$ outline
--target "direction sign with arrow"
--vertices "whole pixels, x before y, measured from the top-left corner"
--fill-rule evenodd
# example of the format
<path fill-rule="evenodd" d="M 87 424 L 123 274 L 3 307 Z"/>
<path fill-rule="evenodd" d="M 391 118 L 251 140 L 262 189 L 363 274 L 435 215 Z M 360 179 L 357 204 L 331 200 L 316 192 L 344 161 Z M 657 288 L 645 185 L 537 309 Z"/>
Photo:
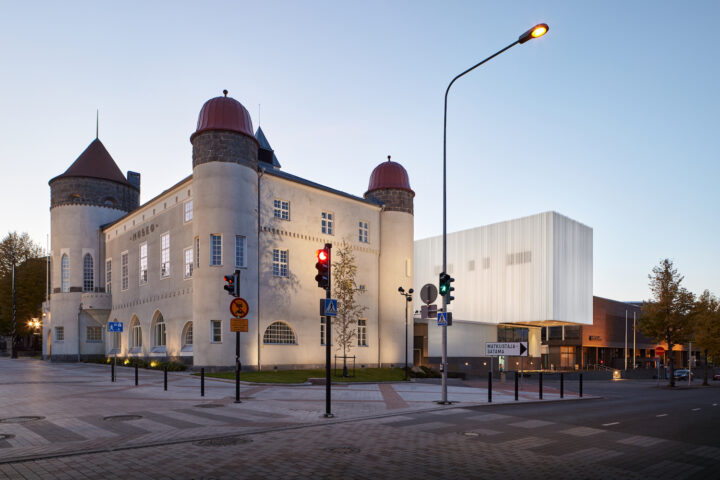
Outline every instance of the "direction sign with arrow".
<path fill-rule="evenodd" d="M 486 342 L 485 356 L 515 356 L 528 357 L 528 347 L 527 342 Z"/>

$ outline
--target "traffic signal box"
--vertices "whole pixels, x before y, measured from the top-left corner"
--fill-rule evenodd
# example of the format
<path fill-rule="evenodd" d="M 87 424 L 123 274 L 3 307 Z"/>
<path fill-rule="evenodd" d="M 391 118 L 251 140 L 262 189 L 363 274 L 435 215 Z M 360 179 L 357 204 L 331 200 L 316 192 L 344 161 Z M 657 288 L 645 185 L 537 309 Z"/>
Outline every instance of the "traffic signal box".
<path fill-rule="evenodd" d="M 331 245 L 325 243 L 325 247 L 316 251 L 317 262 L 316 264 L 317 274 L 315 278 L 317 282 L 318 287 L 326 290 L 330 290 L 330 275 L 331 261 L 330 257 Z"/>
<path fill-rule="evenodd" d="M 236 270 L 233 274 L 223 276 L 226 283 L 223 288 L 230 295 L 236 298 L 240 297 L 240 286 L 239 288 L 240 280 L 240 270 Z"/>
<path fill-rule="evenodd" d="M 445 297 L 446 301 L 446 305 L 450 304 L 454 297 L 450 293 L 454 291 L 454 287 L 452 285 L 455 279 L 448 274 L 442 271 L 439 276 L 439 291 L 440 295 Z"/>

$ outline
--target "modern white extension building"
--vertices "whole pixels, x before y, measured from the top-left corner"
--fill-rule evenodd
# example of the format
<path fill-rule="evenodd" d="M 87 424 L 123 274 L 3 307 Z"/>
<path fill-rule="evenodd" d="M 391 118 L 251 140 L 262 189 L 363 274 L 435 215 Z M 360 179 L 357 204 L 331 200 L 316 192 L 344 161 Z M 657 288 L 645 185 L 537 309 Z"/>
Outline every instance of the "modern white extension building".
<path fill-rule="evenodd" d="M 525 368 L 537 368 L 542 363 L 542 327 L 579 324 L 591 325 L 593 321 L 593 233 L 591 228 L 555 212 L 546 212 L 531 216 L 448 234 L 447 239 L 448 273 L 454 278 L 455 298 L 448 310 L 453 313 L 453 325 L 448 328 L 448 356 L 451 371 L 482 372 L 490 369 L 490 359 L 485 356 L 485 343 L 499 341 L 528 341 L 530 351 Z M 417 291 L 426 283 L 437 284 L 442 267 L 442 236 L 415 241 L 415 272 L 414 287 Z M 441 356 L 441 329 L 433 320 L 416 320 L 415 337 L 415 361 L 438 364 Z M 499 365 L 505 369 L 515 369 L 516 358 L 499 357 Z M 419 310 L 422 303 L 417 297 L 414 310 Z"/>
<path fill-rule="evenodd" d="M 226 94 L 207 101 L 200 111 L 196 131 L 189 137 L 193 147 L 192 174 L 140 206 L 140 174 L 130 172 L 125 176 L 97 138 L 64 173 L 51 180 L 52 295 L 45 306 L 47 316 L 43 326 L 45 358 L 68 360 L 107 355 L 179 360 L 199 366 L 234 366 L 235 342 L 230 330 L 230 297 L 223 289 L 223 276 L 241 269 L 240 294 L 249 302 L 249 331 L 241 334 L 241 361 L 244 368 L 317 366 L 324 363 L 324 326 L 319 315 L 318 300 L 326 294 L 315 283 L 315 251 L 329 241 L 337 247 L 343 240 L 351 246 L 359 267 L 355 283 L 365 292 L 357 297 L 367 310 L 357 326 L 357 344 L 353 350 L 358 365 L 396 364 L 405 358 L 405 326 L 403 304 L 397 301 L 397 285 L 412 285 L 413 233 L 413 193 L 404 167 L 388 159 L 373 170 L 367 191 L 362 198 L 284 172 L 261 129 L 254 133 L 247 109 Z M 123 333 L 110 333 L 107 328 L 109 322 L 123 322 Z"/>

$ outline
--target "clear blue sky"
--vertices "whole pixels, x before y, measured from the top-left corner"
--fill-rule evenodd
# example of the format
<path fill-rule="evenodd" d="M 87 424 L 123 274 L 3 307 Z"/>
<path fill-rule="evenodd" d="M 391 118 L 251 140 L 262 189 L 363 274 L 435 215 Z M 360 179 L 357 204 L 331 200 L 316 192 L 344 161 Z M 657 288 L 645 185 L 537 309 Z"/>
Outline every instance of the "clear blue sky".
<path fill-rule="evenodd" d="M 27 231 L 43 245 L 49 230 L 49 179 L 63 172 L 95 137 L 95 109 L 100 108 L 100 137 L 122 170 L 141 171 L 144 202 L 191 173 L 191 135 L 203 102 L 226 89 L 249 109 L 257 126 L 259 103 L 263 128 L 286 171 L 359 195 L 364 193 L 371 170 L 389 154 L 408 169 L 416 197 L 416 238 L 441 234 L 442 107 L 444 91 L 451 77 L 515 40 L 520 33 L 541 20 L 551 25 L 548 36 L 516 47 L 455 83 L 449 102 L 449 232 L 550 210 L 557 211 L 594 228 L 594 290 L 596 295 L 625 300 L 648 298 L 647 273 L 663 258 L 672 257 L 691 290 L 720 292 L 719 160 L 720 65 L 717 51 L 720 2 L 623 1 L 567 2 L 426 1 L 82 2 L 2 2 L 0 21 L 0 159 L 3 171 L 0 193 L 0 232 Z"/>

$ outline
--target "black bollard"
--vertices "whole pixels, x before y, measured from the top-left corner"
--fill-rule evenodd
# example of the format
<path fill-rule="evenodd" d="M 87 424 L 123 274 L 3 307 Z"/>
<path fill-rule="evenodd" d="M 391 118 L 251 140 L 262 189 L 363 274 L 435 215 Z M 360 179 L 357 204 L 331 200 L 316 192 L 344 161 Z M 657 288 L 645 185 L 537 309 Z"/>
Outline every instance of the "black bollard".
<path fill-rule="evenodd" d="M 560 375 L 560 398 L 564 398 L 564 375 L 562 372 Z"/>
<path fill-rule="evenodd" d="M 115 364 L 113 363 L 111 363 L 111 382 L 115 382 Z"/>
<path fill-rule="evenodd" d="M 515 373 L 515 401 L 518 401 L 519 397 L 519 375 L 517 371 Z"/>
<path fill-rule="evenodd" d="M 134 367 L 134 376 L 135 386 L 138 386 L 138 364 L 136 363 Z"/>
<path fill-rule="evenodd" d="M 204 397 L 205 393 L 205 373 L 204 368 L 201 368 L 201 396 Z"/>
<path fill-rule="evenodd" d="M 492 401 L 492 372 L 488 372 L 488 403 L 491 403 Z"/>
<path fill-rule="evenodd" d="M 583 395 L 583 375 L 581 372 L 579 375 L 579 396 L 582 397 Z"/>
<path fill-rule="evenodd" d="M 167 391 L 167 374 L 168 370 L 166 365 L 164 368 L 164 390 Z"/>
<path fill-rule="evenodd" d="M 543 399 L 543 375 L 541 371 L 539 374 L 539 399 Z"/>

